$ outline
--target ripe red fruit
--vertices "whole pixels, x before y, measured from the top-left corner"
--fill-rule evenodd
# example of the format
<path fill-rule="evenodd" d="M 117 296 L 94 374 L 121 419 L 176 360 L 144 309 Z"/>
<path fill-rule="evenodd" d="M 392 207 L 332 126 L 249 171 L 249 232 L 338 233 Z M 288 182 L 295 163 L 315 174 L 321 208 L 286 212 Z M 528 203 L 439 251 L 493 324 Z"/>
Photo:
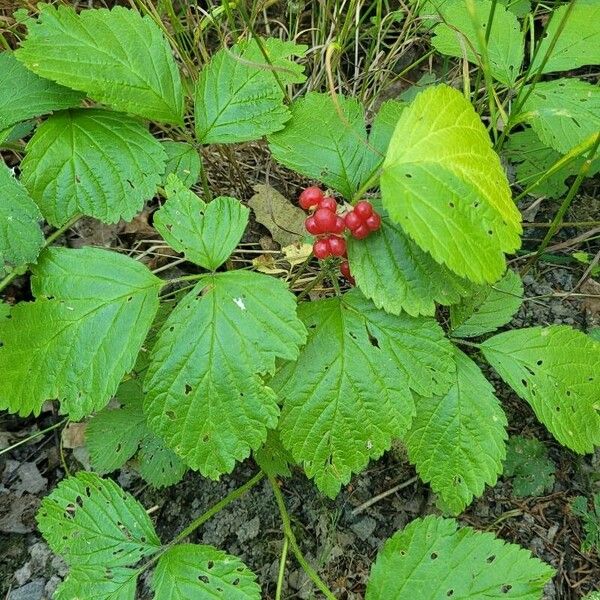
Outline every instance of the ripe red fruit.
<path fill-rule="evenodd" d="M 346 243 L 344 239 L 340 237 L 333 236 L 328 238 L 328 242 L 330 253 L 334 256 L 343 256 L 346 251 Z"/>
<path fill-rule="evenodd" d="M 321 233 L 331 232 L 335 229 L 337 217 L 334 211 L 322 208 L 319 208 L 313 215 L 315 222 Z"/>
<path fill-rule="evenodd" d="M 345 215 L 345 223 L 346 227 L 352 231 L 354 230 L 362 224 L 361 218 L 352 210 Z"/>
<path fill-rule="evenodd" d="M 316 235 L 322 233 L 320 229 L 316 223 L 314 218 L 315 217 L 311 216 L 305 220 L 305 227 L 309 234 Z"/>
<path fill-rule="evenodd" d="M 343 218 L 339 216 L 336 217 L 336 222 L 335 226 L 332 230 L 332 233 L 338 234 L 342 234 L 344 231 L 346 226 Z"/>
<path fill-rule="evenodd" d="M 330 254 L 329 242 L 325 239 L 321 239 L 316 241 L 313 245 L 313 253 L 316 258 L 320 260 L 326 259 Z"/>
<path fill-rule="evenodd" d="M 343 261 L 340 265 L 340 270 L 341 274 L 347 279 L 348 279 L 352 278 L 349 265 L 348 261 Z"/>
<path fill-rule="evenodd" d="M 379 229 L 381 225 L 381 218 L 379 214 L 375 212 L 365 220 L 365 224 L 369 229 L 371 231 L 375 231 Z"/>
<path fill-rule="evenodd" d="M 324 196 L 322 190 L 315 186 L 311 186 L 303 190 L 299 197 L 299 205 L 305 210 L 317 205 L 323 200 Z"/>
<path fill-rule="evenodd" d="M 319 203 L 319 208 L 330 210 L 334 212 L 337 210 L 337 203 L 333 197 L 329 196 L 326 196 L 322 198 L 322 199 Z"/>
<path fill-rule="evenodd" d="M 362 239 L 366 238 L 369 234 L 371 230 L 364 224 L 362 224 L 354 230 L 352 232 L 352 236 L 356 239 Z"/>
<path fill-rule="evenodd" d="M 373 208 L 370 202 L 363 200 L 355 204 L 354 211 L 360 219 L 364 221 L 373 214 Z"/>

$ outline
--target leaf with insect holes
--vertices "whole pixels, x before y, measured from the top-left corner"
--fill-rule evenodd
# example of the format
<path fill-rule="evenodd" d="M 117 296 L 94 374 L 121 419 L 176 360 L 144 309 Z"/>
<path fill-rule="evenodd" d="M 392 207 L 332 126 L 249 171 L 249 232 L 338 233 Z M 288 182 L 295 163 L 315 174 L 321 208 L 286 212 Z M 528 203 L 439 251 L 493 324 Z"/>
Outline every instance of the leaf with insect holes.
<path fill-rule="evenodd" d="M 172 312 L 159 335 L 145 381 L 146 394 L 144 407 L 149 425 L 180 457 L 190 467 L 213 479 L 231 471 L 238 460 L 242 460 L 265 441 L 268 429 L 275 427 L 279 413 L 275 392 L 263 382 L 261 375 L 273 372 L 276 359 L 295 360 L 306 337 L 305 328 L 296 316 L 296 300 L 281 280 L 253 272 L 238 270 L 203 276 Z"/>
<path fill-rule="evenodd" d="M 107 600 L 135 600 L 138 571 L 132 568 L 122 567 L 111 568 L 98 565 L 78 565 L 70 569 L 67 577 L 58 587 L 53 595 L 53 600 L 76 600 L 80 599 Z"/>
<path fill-rule="evenodd" d="M 0 275 L 17 269 L 35 261 L 44 242 L 44 237 L 39 222 L 43 219 L 40 211 L 25 189 L 13 175 L 10 169 L 0 160 L 0 212 Z"/>
<path fill-rule="evenodd" d="M 545 445 L 536 438 L 527 438 L 520 436 L 511 436 L 508 445 L 504 471 L 504 476 L 512 478 L 513 495 L 517 497 L 538 496 L 553 490 L 554 483 L 555 464 L 549 459 Z"/>
<path fill-rule="evenodd" d="M 76 213 L 88 215 L 107 223 L 115 223 L 121 219 L 130 220 L 155 193 L 165 167 L 166 155 L 160 144 L 137 120 L 121 114 L 95 109 L 82 109 L 61 112 L 51 117 L 40 126 L 27 144 L 25 157 L 21 164 L 23 183 L 37 203 L 48 222 L 56 226 L 61 226 Z"/>
<path fill-rule="evenodd" d="M 78 13 L 71 7 L 61 6 L 57 8 L 46 4 L 39 4 L 40 16 L 28 24 L 28 35 L 15 54 L 17 58 L 36 74 L 73 89 L 84 91 L 92 98 L 117 110 L 137 115 L 151 120 L 179 124 L 183 123 L 184 100 L 179 72 L 168 43 L 161 30 L 152 17 L 140 15 L 137 11 L 123 8 L 83 10 Z"/>
<path fill-rule="evenodd" d="M 282 442 L 297 462 L 301 463 L 308 477 L 313 478 L 321 491 L 334 498 L 342 486 L 348 483 L 352 474 L 364 470 L 370 459 L 380 457 L 390 446 L 393 439 L 400 437 L 408 430 L 415 410 L 412 391 L 425 396 L 444 392 L 451 384 L 453 371 L 452 350 L 441 329 L 433 319 L 411 317 L 407 315 L 392 316 L 381 311 L 354 289 L 342 297 L 300 304 L 298 314 L 309 330 L 309 338 L 297 362 L 283 365 L 270 383 L 283 402 L 279 431 Z"/>
<path fill-rule="evenodd" d="M 504 253 L 512 252 L 520 246 L 521 216 L 512 199 L 507 179 L 498 157 L 492 149 L 486 129 L 472 106 L 460 92 L 445 85 L 437 85 L 422 91 L 401 115 L 388 149 L 381 177 L 381 188 L 383 204 L 392 220 L 400 224 L 406 233 L 423 249 L 430 253 L 437 262 L 444 264 L 456 273 L 477 283 L 494 282 L 502 275 L 506 267 Z"/>
<path fill-rule="evenodd" d="M 480 347 L 486 359 L 510 387 L 531 406 L 537 417 L 561 444 L 579 453 L 593 452 L 595 446 L 600 444 L 600 386 L 598 382 L 600 370 L 600 344 L 581 332 L 567 326 L 551 326 L 527 328 L 500 333 L 483 342 Z"/>
<path fill-rule="evenodd" d="M 510 87 L 514 86 L 520 72 L 524 54 L 524 40 L 517 17 L 503 6 L 489 0 L 480 0 L 473 4 L 474 10 L 472 15 L 465 2 L 453 2 L 443 9 L 444 22 L 435 27 L 431 43 L 436 50 L 443 54 L 459 58 L 465 57 L 473 64 L 483 66 L 486 54 L 489 61 L 491 75 L 498 81 Z M 493 13 L 491 27 L 487 24 Z"/>
<path fill-rule="evenodd" d="M 451 597 L 463 600 L 500 599 L 539 600 L 545 585 L 554 574 L 554 570 L 548 565 L 532 556 L 530 552 L 514 544 L 506 543 L 489 532 L 480 532 L 468 527 L 459 527 L 456 520 L 431 515 L 413 521 L 403 530 L 398 532 L 386 541 L 371 569 L 365 600 L 438 600 L 442 598 Z"/>
<path fill-rule="evenodd" d="M 460 513 L 474 498 L 482 494 L 486 484 L 492 486 L 501 472 L 506 450 L 505 445 L 507 420 L 492 387 L 472 360 L 459 350 L 454 349 L 456 371 L 452 385 L 445 395 L 416 399 L 416 414 L 410 431 L 405 438 L 409 458 L 424 481 L 430 483 L 432 489 L 440 498 L 442 507 L 454 514 Z"/>
<path fill-rule="evenodd" d="M 167 202 L 154 214 L 154 226 L 172 248 L 179 252 L 183 252 L 188 260 L 214 272 L 230 256 L 242 237 L 249 219 L 249 209 L 232 197 L 218 197 L 207 204 L 187 188 L 175 176 L 169 176 L 166 188 Z"/>
<path fill-rule="evenodd" d="M 473 285 L 438 263 L 405 234 L 399 225 L 390 220 L 378 201 L 373 201 L 374 206 L 382 217 L 381 229 L 362 240 L 348 238 L 348 255 L 352 274 L 361 292 L 377 306 L 392 314 L 398 314 L 404 310 L 413 316 L 422 314 L 431 316 L 435 314 L 436 303 L 447 305 L 460 301 L 461 297 L 471 292 Z"/>
<path fill-rule="evenodd" d="M 167 158 L 163 180 L 163 185 L 167 185 L 169 175 L 173 174 L 188 188 L 197 183 L 202 169 L 200 156 L 194 147 L 190 144 L 182 142 L 170 141 L 163 141 L 161 144 L 166 153 Z"/>
<path fill-rule="evenodd" d="M 115 392 L 124 374 L 130 371 L 158 308 L 158 293 L 162 283 L 143 264 L 125 256 L 102 249 L 88 248 L 77 250 L 56 247 L 45 250 L 33 270 L 32 287 L 36 302 L 23 302 L 13 307 L 10 318 L 0 321 L 0 369 L 0 407 L 22 415 L 39 414 L 44 401 L 58 399 L 61 403 L 61 412 L 68 414 L 72 420 L 79 420 L 106 405 Z"/>
<path fill-rule="evenodd" d="M 538 82 L 533 88 L 522 108 L 521 118 L 527 121 L 543 143 L 560 153 L 564 154 L 600 131 L 600 87 L 574 78 L 563 78 L 550 81 Z M 524 86 L 523 93 L 527 94 L 530 90 L 529 86 Z"/>
<path fill-rule="evenodd" d="M 53 82 L 38 76 L 17 61 L 12 52 L 0 52 L 0 131 L 18 123 L 54 111 L 78 106 L 85 95 L 61 86 Z"/>
<path fill-rule="evenodd" d="M 192 598 L 211 598 L 225 600 L 260 600 L 261 596 L 260 586 L 256 583 L 256 575 L 242 562 L 236 557 L 208 545 L 186 544 L 179 544 L 167 550 L 159 560 L 152 581 L 152 588 L 155 593 L 155 600 L 188 600 Z"/>
<path fill-rule="evenodd" d="M 186 466 L 176 454 L 171 449 L 166 446 L 164 441 L 149 431 L 148 435 L 142 440 L 140 450 L 138 454 L 139 469 L 141 477 L 154 488 L 162 488 L 176 484 L 183 478 L 187 470 Z"/>
<path fill-rule="evenodd" d="M 532 75 L 539 71 L 543 60 L 550 50 L 549 55 L 540 73 L 549 73 L 559 71 L 570 71 L 586 65 L 600 65 L 600 4 L 595 0 L 579 0 L 570 7 L 565 4 L 553 9 L 547 29 L 539 45 L 530 70 Z"/>
<path fill-rule="evenodd" d="M 523 299 L 523 284 L 518 274 L 509 269 L 501 280 L 491 285 L 481 287 L 474 289 L 472 294 L 450 308 L 451 334 L 457 337 L 475 337 L 495 330 L 509 323 L 521 306 Z"/>
<path fill-rule="evenodd" d="M 204 144 L 241 142 L 258 139 L 282 128 L 291 115 L 284 102 L 284 89 L 288 84 L 301 83 L 306 80 L 302 66 L 295 63 L 291 57 L 302 57 L 308 47 L 273 38 L 246 41 L 240 41 L 231 48 L 223 48 L 213 55 L 209 63 L 200 73 L 195 91 L 195 127 L 198 140 Z"/>
<path fill-rule="evenodd" d="M 36 517 L 40 531 L 53 551 L 63 557 L 67 563 L 78 566 L 91 565 L 106 568 L 125 567 L 134 565 L 141 559 L 156 553 L 160 548 L 160 543 L 150 519 L 141 504 L 110 479 L 104 479 L 93 473 L 81 472 L 62 481 L 51 494 L 43 499 Z"/>

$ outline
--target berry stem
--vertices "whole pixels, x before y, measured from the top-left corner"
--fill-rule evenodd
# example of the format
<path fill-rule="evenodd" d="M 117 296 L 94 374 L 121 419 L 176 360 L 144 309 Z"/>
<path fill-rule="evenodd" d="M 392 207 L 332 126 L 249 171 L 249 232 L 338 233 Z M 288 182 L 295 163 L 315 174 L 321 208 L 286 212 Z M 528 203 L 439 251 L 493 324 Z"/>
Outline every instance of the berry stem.
<path fill-rule="evenodd" d="M 366 181 L 359 189 L 354 195 L 351 200 L 351 204 L 353 205 L 363 198 L 363 197 L 368 190 L 376 186 L 381 174 L 381 167 L 383 162 L 383 158 L 376 166 L 371 173 Z"/>

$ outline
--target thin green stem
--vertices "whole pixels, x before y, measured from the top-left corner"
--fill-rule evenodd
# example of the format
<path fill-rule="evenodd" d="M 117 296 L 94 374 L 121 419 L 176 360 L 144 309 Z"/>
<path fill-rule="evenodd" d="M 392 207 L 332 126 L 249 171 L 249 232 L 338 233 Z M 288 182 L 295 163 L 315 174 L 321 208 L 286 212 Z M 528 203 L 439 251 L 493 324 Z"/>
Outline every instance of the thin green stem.
<path fill-rule="evenodd" d="M 351 201 L 352 205 L 353 204 L 359 201 L 369 189 L 375 187 L 380 177 L 381 173 L 381 167 L 383 162 L 383 158 L 376 166 L 370 174 L 365 182 L 358 190 L 354 195 Z"/>
<path fill-rule="evenodd" d="M 284 534 L 288 541 L 294 555 L 302 568 L 315 585 L 324 595 L 329 600 L 337 600 L 333 594 L 311 565 L 308 562 L 302 553 L 298 545 L 292 529 L 289 515 L 286 508 L 284 499 L 278 484 L 273 476 L 267 475 L 283 522 Z"/>
<path fill-rule="evenodd" d="M 323 269 L 304 290 L 300 294 L 298 297 L 298 301 L 302 300 L 302 299 L 308 295 L 313 288 L 324 280 L 326 276 L 326 273 Z"/>
<path fill-rule="evenodd" d="M 481 345 L 471 342 L 458 338 L 451 337 L 451 341 L 458 344 L 479 349 Z"/>
<path fill-rule="evenodd" d="M 20 446 L 30 442 L 39 437 L 57 428 L 66 423 L 67 419 L 66 417 L 60 421 L 42 430 L 35 433 L 4 449 L 0 450 L 0 456 L 6 453 L 10 452 Z"/>
<path fill-rule="evenodd" d="M 275 600 L 281 600 L 283 588 L 284 577 L 288 551 L 289 543 L 287 536 L 285 536 L 283 541 L 283 545 L 282 550 L 279 567 L 278 576 L 275 595 Z"/>
<path fill-rule="evenodd" d="M 169 285 L 176 284 L 182 282 L 190 281 L 194 281 L 200 279 L 208 273 L 202 273 L 200 274 L 192 274 L 172 279 L 167 279 L 162 281 L 162 287 Z"/>

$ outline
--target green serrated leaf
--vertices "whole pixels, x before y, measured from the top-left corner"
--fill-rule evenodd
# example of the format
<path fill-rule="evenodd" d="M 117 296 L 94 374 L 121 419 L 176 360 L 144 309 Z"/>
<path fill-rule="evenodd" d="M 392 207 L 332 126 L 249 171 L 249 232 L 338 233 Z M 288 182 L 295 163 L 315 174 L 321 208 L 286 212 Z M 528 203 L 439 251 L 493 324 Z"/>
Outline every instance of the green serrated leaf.
<path fill-rule="evenodd" d="M 161 488 L 176 484 L 183 478 L 187 469 L 185 465 L 175 453 L 165 445 L 164 441 L 150 432 L 142 442 L 138 457 L 140 474 L 145 481 L 155 488 Z"/>
<path fill-rule="evenodd" d="M 588 508 L 588 499 L 583 496 L 577 496 L 571 504 L 571 512 L 582 519 L 585 536 L 581 546 L 583 552 L 589 552 L 595 549 L 600 552 L 600 493 L 597 493 L 592 496 L 592 507 L 590 511 Z"/>
<path fill-rule="evenodd" d="M 431 484 L 432 490 L 438 494 L 444 506 L 451 513 L 458 514 L 476 497 L 482 494 L 486 485 L 494 485 L 501 471 L 506 450 L 505 445 L 507 420 L 493 389 L 474 362 L 459 350 L 455 348 L 454 357 L 456 368 L 453 384 L 444 396 L 418 399 L 416 403 L 416 415 L 406 441 L 410 461 L 415 464 L 420 477 Z"/>
<path fill-rule="evenodd" d="M 236 460 L 242 460 L 265 441 L 268 429 L 276 425 L 279 410 L 273 390 L 264 383 L 260 375 L 274 371 L 276 358 L 294 360 L 306 335 L 304 327 L 296 316 L 296 300 L 282 281 L 262 274 L 238 270 L 203 276 L 193 290 L 183 298 L 167 320 L 155 345 L 145 384 L 147 393 L 144 406 L 150 427 L 180 456 L 187 465 L 214 479 L 232 470 Z"/>
<path fill-rule="evenodd" d="M 361 292 L 377 306 L 392 314 L 398 314 L 404 310 L 414 317 L 420 314 L 434 316 L 436 303 L 449 305 L 460 301 L 461 297 L 471 293 L 473 285 L 438 263 L 405 234 L 401 227 L 389 219 L 388 215 L 378 202 L 373 203 L 382 216 L 381 229 L 361 241 L 350 237 L 347 242 L 349 260 L 352 274 Z"/>
<path fill-rule="evenodd" d="M 467 6 L 464 0 L 422 0 L 419 4 L 419 14 L 426 25 L 431 26 L 441 22 L 445 17 L 447 10 L 454 9 L 456 5 L 462 6 L 466 12 Z M 499 0 L 498 4 L 502 5 L 518 17 L 523 17 L 531 11 L 531 4 L 530 0 Z M 487 2 L 487 0 L 473 0 L 476 6 Z"/>
<path fill-rule="evenodd" d="M 566 153 L 574 147 L 600 131 L 600 87 L 575 78 L 563 78 L 558 80 L 538 82 L 532 90 L 522 108 L 522 118 L 527 120 L 542 142 L 562 154 Z M 528 93 L 529 85 L 523 88 L 524 95 Z"/>
<path fill-rule="evenodd" d="M 372 458 L 376 458 L 389 448 L 393 439 L 401 437 L 409 428 L 414 412 L 414 403 L 411 389 L 423 396 L 445 391 L 452 381 L 452 349 L 436 322 L 431 319 L 389 315 L 379 310 L 356 290 L 341 297 L 301 304 L 298 313 L 309 330 L 309 338 L 297 362 L 284 365 L 270 383 L 284 402 L 279 430 L 283 445 L 290 450 L 295 460 L 302 464 L 308 477 L 314 478 L 319 489 L 333 498 L 353 474 L 361 471 Z"/>
<path fill-rule="evenodd" d="M 185 142 L 167 141 L 163 141 L 161 144 L 166 153 L 167 158 L 163 180 L 164 185 L 168 182 L 168 176 L 173 174 L 188 188 L 196 184 L 200 176 L 201 170 L 201 160 L 199 154 L 193 146 Z"/>
<path fill-rule="evenodd" d="M 138 571 L 134 569 L 123 567 L 110 568 L 97 565 L 90 566 L 86 565 L 78 565 L 71 569 L 65 581 L 60 584 L 53 596 L 54 600 L 135 600 Z"/>
<path fill-rule="evenodd" d="M 395 100 L 390 100 L 383 102 L 376 115 L 371 128 L 369 139 L 369 145 L 376 150 L 383 156 L 386 152 L 398 121 L 402 112 L 407 106 L 406 102 Z"/>
<path fill-rule="evenodd" d="M 411 522 L 403 531 L 398 532 L 386 542 L 372 567 L 366 593 L 366 600 L 438 600 L 449 597 L 465 600 L 500 599 L 540 600 L 543 588 L 555 572 L 550 566 L 531 556 L 530 552 L 514 544 L 505 543 L 490 533 L 478 532 L 469 527 L 458 527 L 457 521 L 431 515 Z"/>
<path fill-rule="evenodd" d="M 141 559 L 157 552 L 160 548 L 160 543 L 150 519 L 139 502 L 110 479 L 103 479 L 94 473 L 81 472 L 62 481 L 51 494 L 43 499 L 36 517 L 40 531 L 53 551 L 63 556 L 66 562 L 76 566 L 91 565 L 104 568 L 124 567 L 134 565 Z"/>
<path fill-rule="evenodd" d="M 495 282 L 505 271 L 504 253 L 512 252 L 520 246 L 521 216 L 511 197 L 509 185 L 499 159 L 492 149 L 486 129 L 470 103 L 457 91 L 445 85 L 438 85 L 423 91 L 401 115 L 383 165 L 381 188 L 384 206 L 393 220 L 439 263 L 443 263 L 456 273 L 477 283 Z"/>
<path fill-rule="evenodd" d="M 521 306 L 523 298 L 523 286 L 520 276 L 512 270 L 508 270 L 502 279 L 492 285 L 486 286 L 473 290 L 473 294 L 464 299 L 458 304 L 451 306 L 450 311 L 450 316 L 453 336 L 460 337 L 473 337 L 494 331 L 500 327 L 509 323 Z"/>
<path fill-rule="evenodd" d="M 518 497 L 533 496 L 539 496 L 552 490 L 554 483 L 555 464 L 547 457 L 547 450 L 543 443 L 534 438 L 527 438 L 520 436 L 511 436 L 508 445 L 504 473 L 507 477 L 513 477 L 513 494 Z"/>
<path fill-rule="evenodd" d="M 85 95 L 58 85 L 51 81 L 39 77 L 17 61 L 12 52 L 1 52 L 0 57 L 0 131 L 22 121 L 58 110 L 78 106 Z"/>
<path fill-rule="evenodd" d="M 210 546 L 191 544 L 180 544 L 171 548 L 160 557 L 152 581 L 152 587 L 155 593 L 155 600 L 189 600 L 193 598 L 223 600 L 260 600 L 261 596 L 260 586 L 256 582 L 256 575 L 237 558 Z"/>
<path fill-rule="evenodd" d="M 28 25 L 28 35 L 15 56 L 34 73 L 73 89 L 86 92 L 90 97 L 115 109 L 153 120 L 183 124 L 183 97 L 180 76 L 169 45 L 160 28 L 150 16 L 142 16 L 136 11 L 123 8 L 84 10 L 77 14 L 72 7 L 40 4 L 40 16 Z"/>
<path fill-rule="evenodd" d="M 0 407 L 22 415 L 39 414 L 45 400 L 60 399 L 61 411 L 76 420 L 104 407 L 115 392 L 124 374 L 131 369 L 158 307 L 158 293 L 162 283 L 143 264 L 110 251 L 91 248 L 76 250 L 56 247 L 45 250 L 33 270 L 33 292 L 36 298 L 35 302 L 24 302 L 12 307 L 11 318 L 0 321 L 0 340 L 4 343 L 0 348 Z"/>
<path fill-rule="evenodd" d="M 600 65 L 600 4 L 595 0 L 577 0 L 571 8 L 564 4 L 553 9 L 550 22 L 540 43 L 530 70 L 532 75 L 539 71 L 543 60 L 550 50 L 549 56 L 540 73 L 547 73 L 573 70 L 585 65 Z"/>
<path fill-rule="evenodd" d="M 25 189 L 14 177 L 10 169 L 0 160 L 0 221 L 0 274 L 13 270 L 35 261 L 44 242 L 44 238 L 39 222 L 43 219 L 40 211 Z"/>
<path fill-rule="evenodd" d="M 472 63 L 480 66 L 484 64 L 483 55 L 487 53 L 491 75 L 500 82 L 510 87 L 514 86 L 520 73 L 524 52 L 524 40 L 516 15 L 490 0 L 480 0 L 474 4 L 475 12 L 471 15 L 468 5 L 463 2 L 453 2 L 443 9 L 444 22 L 435 27 L 432 45 L 443 54 L 460 58 L 464 56 Z M 492 23 L 488 30 L 489 15 L 493 13 Z M 485 39 L 487 34 L 487 44 Z"/>
<path fill-rule="evenodd" d="M 25 121 L 9 127 L 3 130 L 0 130 L 0 147 L 6 146 L 18 141 L 27 136 L 32 132 L 36 124 L 35 121 Z"/>
<path fill-rule="evenodd" d="M 537 417 L 548 429 L 560 443 L 579 453 L 593 452 L 595 445 L 600 445 L 600 387 L 597 382 L 600 369 L 600 344 L 581 332 L 566 326 L 528 328 L 500 333 L 482 343 L 480 347 L 485 357 L 498 373 L 533 409 Z"/>
<path fill-rule="evenodd" d="M 303 56 L 307 47 L 274 38 L 259 40 L 270 61 L 266 60 L 256 39 L 239 42 L 230 49 L 224 48 L 214 54 L 210 62 L 200 73 L 195 92 L 195 124 L 197 137 L 203 144 L 240 142 L 258 139 L 282 128 L 291 115 L 284 103 L 284 93 L 282 87 L 288 84 L 303 82 L 306 78 L 303 74 L 303 67 L 293 62 L 290 57 Z"/>
<path fill-rule="evenodd" d="M 167 202 L 154 214 L 154 225 L 165 240 L 176 251 L 184 253 L 187 259 L 209 270 L 216 270 L 231 254 L 239 242 L 247 226 L 250 210 L 232 197 L 219 197 L 207 204 L 175 178 L 170 175 L 166 188 Z"/>
<path fill-rule="evenodd" d="M 165 167 L 166 155 L 160 143 L 136 120 L 121 114 L 95 109 L 83 109 L 62 112 L 51 117 L 40 126 L 27 145 L 25 157 L 21 164 L 22 181 L 40 208 L 45 218 L 53 225 L 60 226 L 76 213 L 82 213 L 109 223 L 131 219 L 155 193 Z"/>
<path fill-rule="evenodd" d="M 269 430 L 266 441 L 258 450 L 254 452 L 254 458 L 259 467 L 268 475 L 274 477 L 287 477 L 291 476 L 290 464 L 293 464 L 293 457 L 283 445 L 277 431 L 273 430 Z"/>

